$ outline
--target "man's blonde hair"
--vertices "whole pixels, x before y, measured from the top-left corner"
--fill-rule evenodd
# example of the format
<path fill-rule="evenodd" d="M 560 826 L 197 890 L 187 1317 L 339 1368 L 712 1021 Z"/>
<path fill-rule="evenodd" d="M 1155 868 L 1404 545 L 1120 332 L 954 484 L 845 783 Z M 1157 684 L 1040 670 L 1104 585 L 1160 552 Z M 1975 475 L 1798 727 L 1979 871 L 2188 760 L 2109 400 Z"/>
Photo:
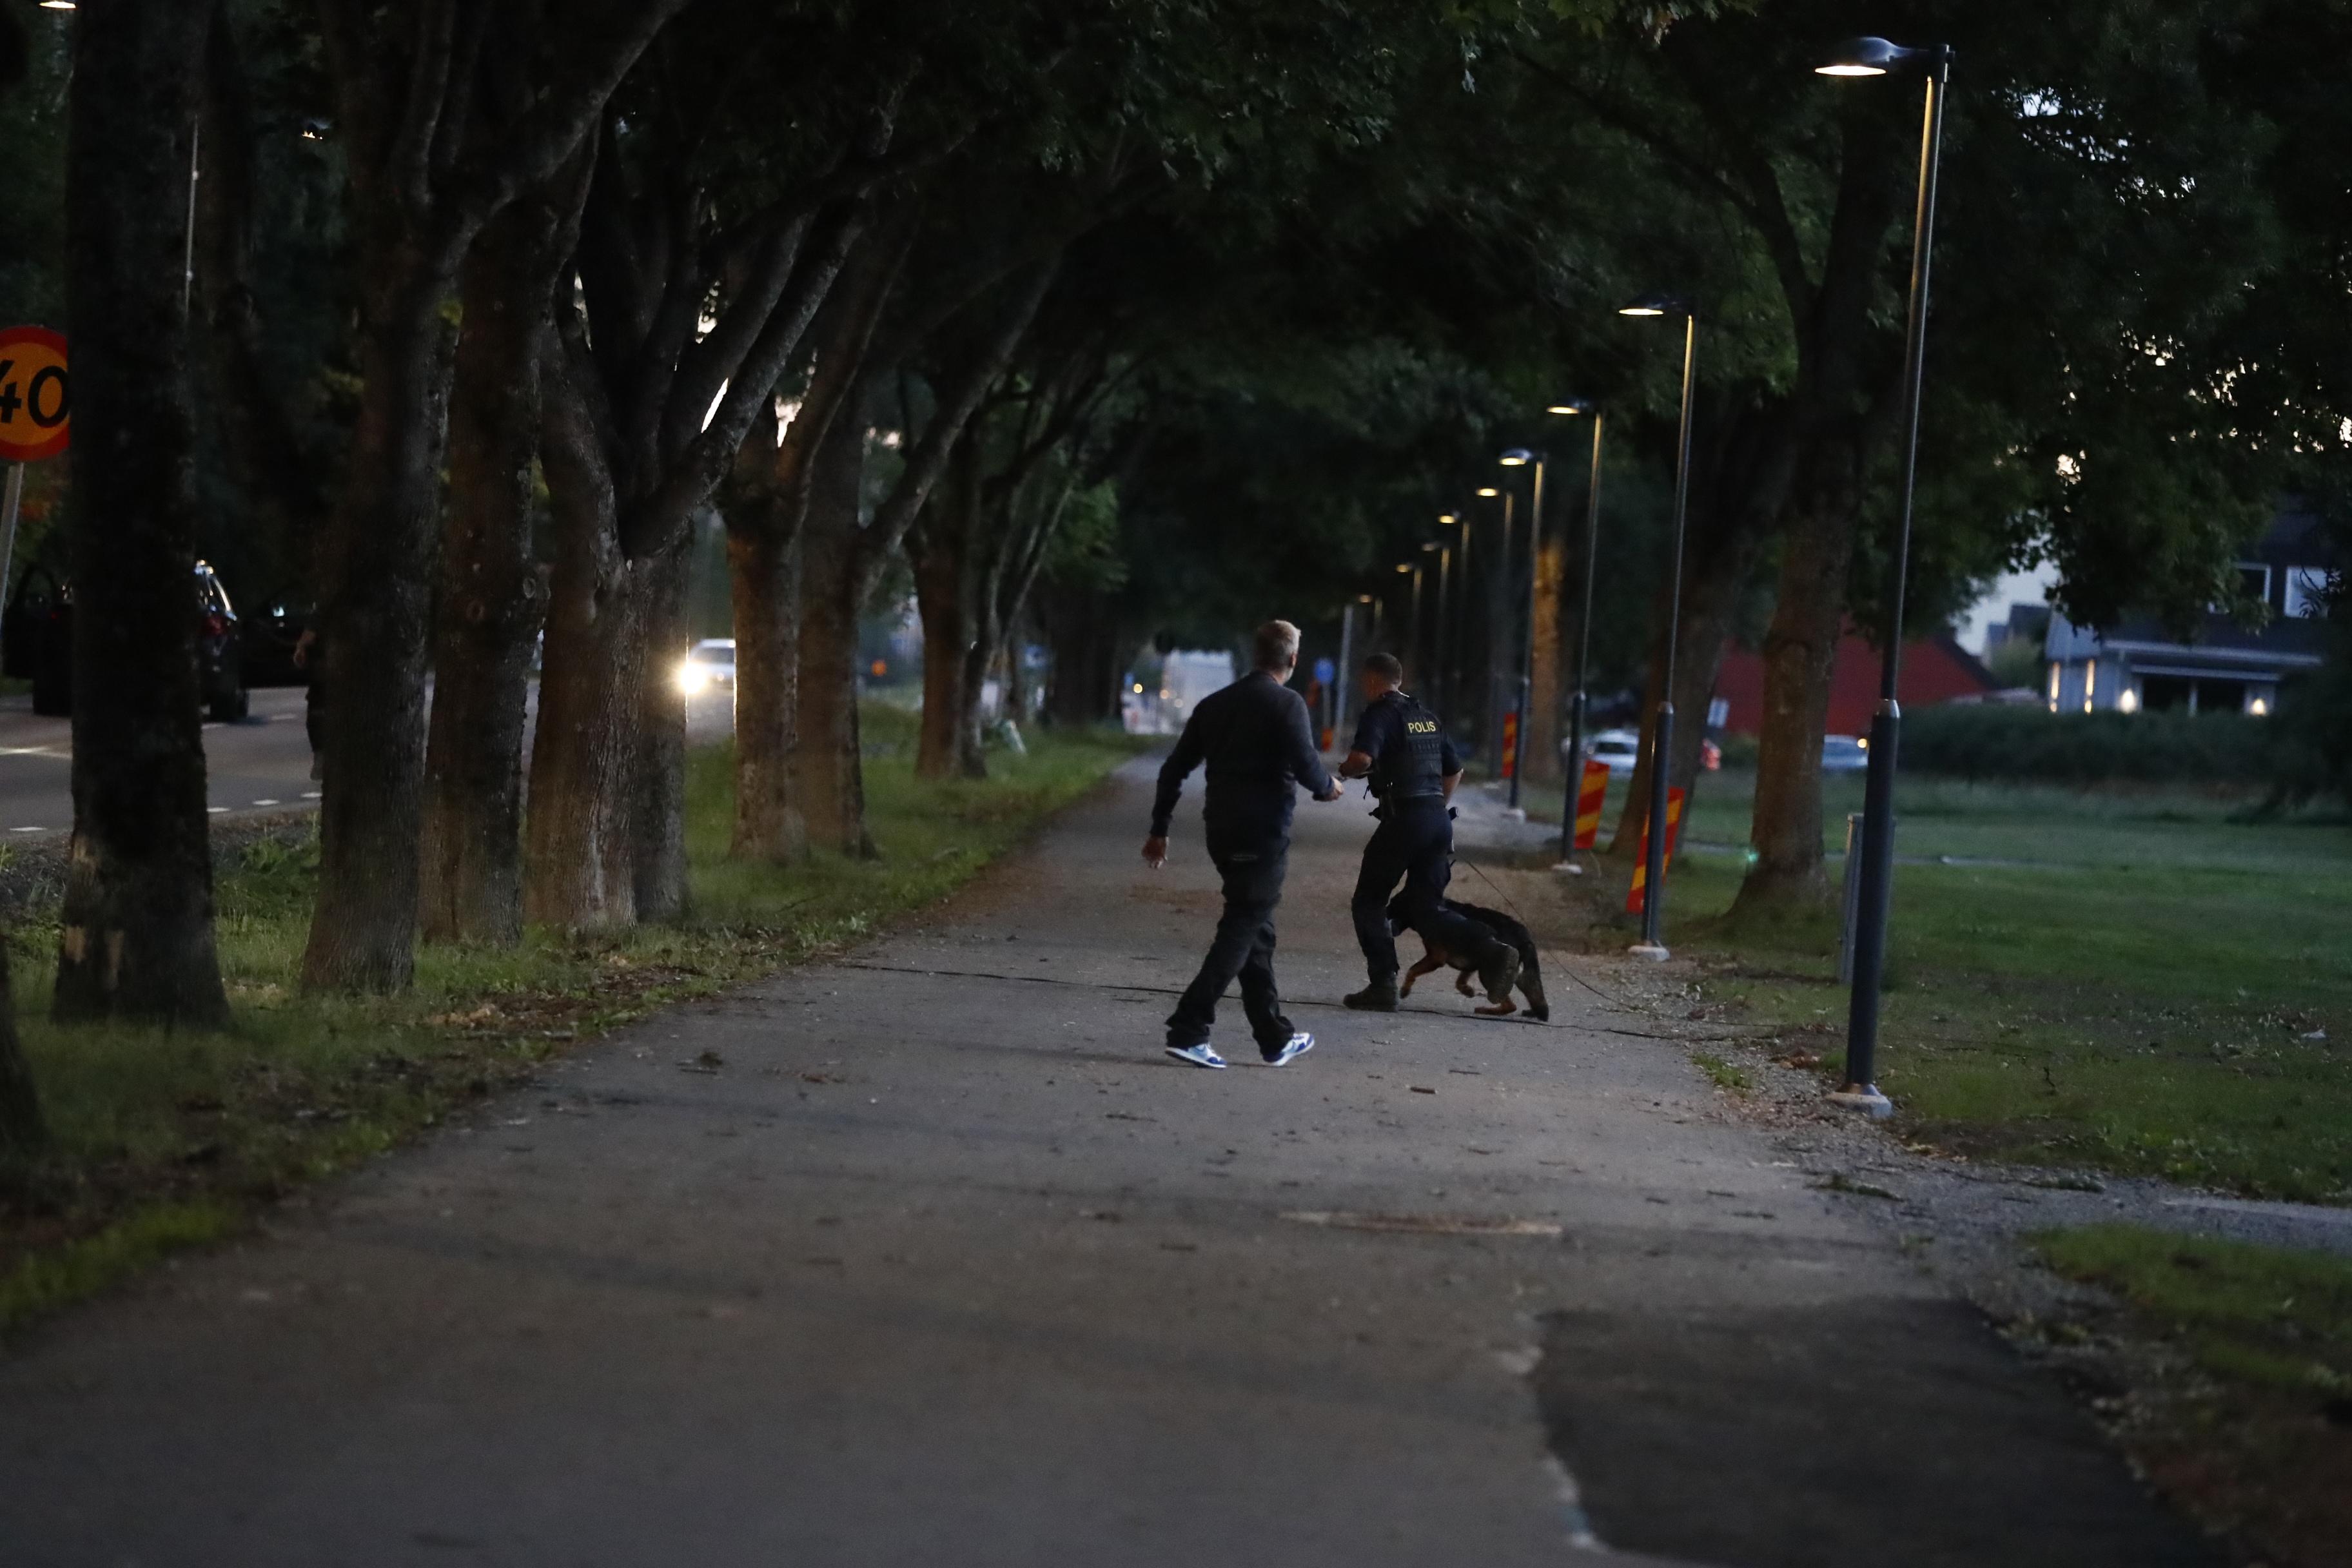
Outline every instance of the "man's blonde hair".
<path fill-rule="evenodd" d="M 1276 670 L 1286 668 L 1296 662 L 1300 645 L 1300 631 L 1295 625 L 1279 619 L 1262 624 L 1254 633 L 1254 647 L 1255 665 L 1259 669 Z"/>

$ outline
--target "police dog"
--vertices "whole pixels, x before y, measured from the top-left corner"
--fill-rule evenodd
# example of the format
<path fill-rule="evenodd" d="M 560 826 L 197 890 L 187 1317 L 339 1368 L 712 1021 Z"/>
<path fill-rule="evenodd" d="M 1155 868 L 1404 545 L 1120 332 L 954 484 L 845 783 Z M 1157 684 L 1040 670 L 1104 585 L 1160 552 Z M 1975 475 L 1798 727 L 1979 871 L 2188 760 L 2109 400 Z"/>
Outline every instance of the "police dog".
<path fill-rule="evenodd" d="M 1525 924 L 1509 915 L 1448 899 L 1444 902 L 1449 910 L 1480 924 L 1517 951 L 1522 960 L 1517 986 L 1528 1002 L 1528 1015 L 1540 1023 L 1549 1021 L 1549 1007 L 1540 975 L 1537 947 Z M 1454 987 L 1464 995 L 1477 996 L 1472 982 L 1477 962 L 1474 955 L 1447 951 L 1424 936 L 1424 956 L 1405 972 L 1401 980 L 1399 997 L 1409 996 L 1417 979 L 1448 966 L 1458 971 Z M 1505 1016 L 1518 1011 L 1516 1004 L 1506 994 L 1475 1009 L 1482 1016 Z M 1390 904 L 1388 913 L 1392 931 L 1401 932 L 1407 928 L 1401 895 Z"/>

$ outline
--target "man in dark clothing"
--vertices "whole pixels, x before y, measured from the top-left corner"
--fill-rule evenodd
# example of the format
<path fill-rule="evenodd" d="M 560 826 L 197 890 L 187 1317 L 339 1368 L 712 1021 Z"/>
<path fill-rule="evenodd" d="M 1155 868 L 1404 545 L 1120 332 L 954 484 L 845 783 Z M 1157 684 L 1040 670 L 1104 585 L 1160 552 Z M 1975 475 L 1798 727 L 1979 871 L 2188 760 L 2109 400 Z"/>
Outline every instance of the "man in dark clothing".
<path fill-rule="evenodd" d="M 1452 952 L 1475 955 L 1479 978 L 1492 1001 L 1507 1002 L 1519 968 L 1519 954 L 1489 931 L 1449 910 L 1444 898 L 1451 875 L 1452 811 L 1448 803 L 1462 773 L 1460 760 L 1437 717 L 1402 689 L 1402 666 L 1393 656 L 1377 653 L 1365 659 L 1361 679 L 1367 704 L 1349 755 L 1338 769 L 1344 777 L 1370 777 L 1381 823 L 1365 850 L 1350 912 L 1368 965 L 1369 987 L 1344 998 L 1346 1006 L 1360 1010 L 1393 1011 L 1397 1008 L 1399 961 L 1388 915 L 1391 895 L 1402 877 L 1402 910 L 1412 929 Z"/>
<path fill-rule="evenodd" d="M 1199 702 L 1161 771 L 1143 858 L 1156 870 L 1166 859 L 1170 825 L 1185 777 L 1206 763 L 1205 828 L 1208 852 L 1223 880 L 1223 908 L 1208 955 L 1168 1022 L 1167 1054 L 1197 1066 L 1220 1069 L 1228 1065 L 1209 1042 L 1217 1003 L 1237 976 L 1252 1032 L 1268 1066 L 1284 1066 L 1314 1047 L 1313 1036 L 1295 1029 L 1281 1011 L 1273 969 L 1276 935 L 1273 921 L 1285 876 L 1296 786 L 1303 784 L 1318 801 L 1337 800 L 1341 789 L 1319 760 L 1303 699 L 1285 684 L 1296 665 L 1299 632 L 1287 622 L 1275 621 L 1257 629 L 1254 672 Z"/>

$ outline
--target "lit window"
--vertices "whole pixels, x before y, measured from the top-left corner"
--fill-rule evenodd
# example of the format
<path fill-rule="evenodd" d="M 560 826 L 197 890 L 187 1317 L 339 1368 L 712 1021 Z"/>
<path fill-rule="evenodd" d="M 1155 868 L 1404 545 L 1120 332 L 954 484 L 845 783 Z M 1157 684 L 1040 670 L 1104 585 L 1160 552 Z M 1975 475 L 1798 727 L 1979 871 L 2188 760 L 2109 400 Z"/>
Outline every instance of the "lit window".
<path fill-rule="evenodd" d="M 2126 714 L 2136 713 L 2139 709 L 2141 703 L 2137 687 L 2126 686 L 2118 694 L 2116 704 L 2118 710 Z"/>
<path fill-rule="evenodd" d="M 2251 715 L 2258 717 L 2268 716 L 2269 707 L 2267 700 L 2261 697 L 2254 697 L 2249 702 L 2247 710 Z"/>
<path fill-rule="evenodd" d="M 2093 711 L 2095 706 L 2095 686 L 2097 667 L 2095 659 L 2086 661 L 2084 689 L 2083 710 L 2087 713 Z"/>
<path fill-rule="evenodd" d="M 2058 710 L 2062 667 L 2053 661 L 2049 667 L 2048 684 L 2048 704 L 2050 711 L 2054 712 Z"/>
<path fill-rule="evenodd" d="M 2325 569 L 2314 567 L 2289 567 L 2284 569 L 2284 615 L 2289 618 L 2314 618 L 2325 616 L 2327 612 L 2329 574 Z"/>

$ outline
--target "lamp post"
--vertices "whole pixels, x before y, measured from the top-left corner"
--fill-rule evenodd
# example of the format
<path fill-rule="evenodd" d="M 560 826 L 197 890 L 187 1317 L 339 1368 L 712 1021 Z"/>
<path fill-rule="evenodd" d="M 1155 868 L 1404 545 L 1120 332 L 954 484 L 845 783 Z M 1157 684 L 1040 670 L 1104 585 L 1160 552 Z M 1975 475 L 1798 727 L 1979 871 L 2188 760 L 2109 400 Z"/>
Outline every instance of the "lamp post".
<path fill-rule="evenodd" d="M 1399 563 L 1395 568 L 1396 574 L 1407 576 L 1407 628 L 1404 642 L 1404 662 L 1411 666 L 1418 663 L 1422 632 L 1421 602 L 1422 574 L 1416 563 L 1407 562 Z"/>
<path fill-rule="evenodd" d="M 1670 569 L 1664 666 L 1651 745 L 1651 795 L 1647 817 L 1643 938 L 1629 950 L 1633 955 L 1662 962 L 1670 955 L 1661 937 L 1674 715 L 1673 689 L 1675 671 L 1691 446 L 1696 312 L 1688 300 L 1655 296 L 1622 308 L 1619 314 L 1641 318 L 1681 314 L 1685 320 L 1679 430 L 1672 516 Z"/>
<path fill-rule="evenodd" d="M 1440 668 L 1442 679 L 1441 710 L 1451 713 L 1458 703 L 1461 665 L 1465 657 L 1465 627 L 1469 618 L 1456 610 L 1449 624 L 1450 635 L 1440 653 Z M 1458 546 L 1449 544 L 1441 554 L 1441 600 L 1450 605 L 1455 595 L 1450 585 L 1453 566 L 1458 559 L 1465 584 L 1463 592 L 1467 592 L 1471 531 L 1463 513 L 1446 512 L 1438 515 L 1439 525 L 1449 529 L 1458 523 L 1464 524 Z"/>
<path fill-rule="evenodd" d="M 1525 636 L 1522 642 L 1518 688 L 1519 720 L 1513 755 L 1508 805 L 1519 807 L 1529 732 L 1533 729 L 1532 713 L 1534 659 L 1546 454 L 1517 447 L 1502 454 L 1498 461 L 1504 467 L 1531 467 L 1530 511 L 1527 552 L 1528 574 Z"/>
<path fill-rule="evenodd" d="M 1926 82 L 1904 371 L 1902 484 L 1897 542 L 1890 563 L 1889 619 L 1882 662 L 1880 690 L 1869 742 L 1844 1081 L 1832 1100 L 1880 1116 L 1891 1112 L 1891 1104 L 1874 1085 L 1874 1068 L 1892 879 L 1894 824 L 1893 795 L 1900 727 L 1898 691 L 1909 542 L 1912 527 L 1927 317 L 1943 114 L 1953 54 L 1947 44 L 1905 48 L 1882 38 L 1865 37 L 1848 42 L 1817 72 L 1840 77 L 1878 77 L 1898 68 L 1919 69 Z"/>
<path fill-rule="evenodd" d="M 1439 673 L 1444 660 L 1446 607 L 1446 552 L 1438 542 L 1424 542 L 1420 548 L 1424 557 L 1435 555 L 1434 575 L 1431 577 L 1432 564 L 1427 559 L 1422 563 L 1421 574 L 1427 583 L 1431 598 L 1430 622 L 1423 648 L 1424 663 L 1414 678 L 1423 689 L 1436 697 L 1441 689 Z"/>
<path fill-rule="evenodd" d="M 1546 411 L 1553 416 L 1570 416 L 1590 411 L 1593 416 L 1592 448 L 1584 542 L 1578 648 L 1569 708 L 1570 732 L 1559 856 L 1556 869 L 1580 875 L 1584 868 L 1573 859 L 1578 798 L 1581 784 L 1588 707 L 1587 677 L 1597 559 L 1598 521 L 1601 497 L 1603 416 L 1591 400 L 1579 398 L 1552 405 Z"/>
<path fill-rule="evenodd" d="M 1496 668 L 1497 635 L 1506 588 L 1503 573 L 1507 567 L 1512 514 L 1511 498 L 1497 487 L 1483 485 L 1475 491 L 1479 500 L 1501 500 L 1500 539 L 1484 573 L 1486 603 L 1481 651 L 1488 700 L 1485 735 L 1493 754 L 1488 767 L 1493 777 L 1501 778 L 1502 708 Z"/>

